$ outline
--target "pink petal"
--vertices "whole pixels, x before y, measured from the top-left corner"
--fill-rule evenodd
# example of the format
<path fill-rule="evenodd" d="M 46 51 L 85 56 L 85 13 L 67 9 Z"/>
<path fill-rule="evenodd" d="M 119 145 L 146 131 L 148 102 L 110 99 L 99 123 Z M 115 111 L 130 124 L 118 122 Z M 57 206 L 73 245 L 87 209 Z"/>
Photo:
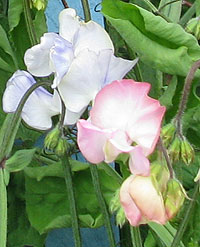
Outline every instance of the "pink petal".
<path fill-rule="evenodd" d="M 122 80 L 120 81 L 115 81 L 108 85 L 103 88 L 97 95 L 95 99 L 95 103 L 92 109 L 90 114 L 91 118 L 91 122 L 95 125 L 101 128 L 115 128 L 125 130 L 128 123 L 138 104 L 148 92 L 150 88 L 150 84 L 146 83 L 139 83 L 132 80 Z"/>
<path fill-rule="evenodd" d="M 99 163 L 103 161 L 104 161 L 105 157 L 104 153 L 103 148 L 107 140 L 110 136 L 112 132 L 102 130 L 97 127 L 96 127 L 89 122 L 85 120 L 79 120 L 77 124 L 78 131 L 77 140 L 79 148 L 83 155 L 89 162 L 94 163 Z"/>
<path fill-rule="evenodd" d="M 140 210 L 143 216 L 149 220 L 149 221 L 153 221 L 161 224 L 165 224 L 166 220 L 166 218 L 164 204 L 162 196 L 157 192 L 151 180 L 151 177 L 136 176 L 134 178 L 130 184 L 129 189 L 130 194 L 135 203 Z"/>
<path fill-rule="evenodd" d="M 150 172 L 150 165 L 149 161 L 145 156 L 141 147 L 139 146 L 135 146 L 133 150 L 130 152 L 129 165 L 130 170 L 132 174 L 137 175 L 149 176 Z"/>
<path fill-rule="evenodd" d="M 142 220 L 142 216 L 140 211 L 134 202 L 129 193 L 129 188 L 131 183 L 134 178 L 134 176 L 132 175 L 126 179 L 123 183 L 120 189 L 120 201 L 123 208 L 125 212 L 125 214 L 129 222 L 132 226 L 136 226 L 139 225 L 140 221 Z"/>

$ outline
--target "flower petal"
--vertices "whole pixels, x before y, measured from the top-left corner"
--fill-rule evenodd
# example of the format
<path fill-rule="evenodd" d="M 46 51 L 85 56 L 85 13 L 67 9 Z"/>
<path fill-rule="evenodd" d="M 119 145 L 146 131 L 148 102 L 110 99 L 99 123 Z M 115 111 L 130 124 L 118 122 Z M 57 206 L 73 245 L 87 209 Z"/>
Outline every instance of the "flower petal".
<path fill-rule="evenodd" d="M 54 42 L 54 46 L 50 49 L 50 61 L 51 67 L 53 72 L 55 72 L 55 77 L 53 83 L 52 88 L 56 88 L 62 79 L 65 74 L 67 73 L 70 66 L 74 57 L 72 44 L 61 37 L 57 38 L 56 38 Z"/>
<path fill-rule="evenodd" d="M 132 151 L 130 152 L 129 165 L 130 170 L 132 174 L 136 175 L 149 176 L 150 172 L 150 165 L 149 161 L 145 156 L 143 152 L 142 147 L 138 146 L 134 146 Z"/>
<path fill-rule="evenodd" d="M 58 89 L 63 100 L 66 106 L 70 111 L 75 112 L 79 112 L 88 105 L 91 100 L 93 100 L 97 93 L 101 88 L 102 79 L 103 75 L 102 76 L 101 70 L 98 63 L 98 56 L 93 52 L 87 50 L 83 50 L 79 55 L 79 56 L 74 59 L 68 72 L 64 77 L 62 81 L 58 86 Z"/>
<path fill-rule="evenodd" d="M 115 81 L 108 85 L 103 88 L 96 96 L 94 105 L 90 113 L 91 118 L 91 122 L 95 125 L 101 128 L 115 128 L 123 130 L 126 130 L 127 125 L 133 115 L 136 117 L 134 113 L 138 105 L 150 88 L 150 84 L 146 83 L 139 83 L 132 80 L 123 80 L 119 81 Z"/>
<path fill-rule="evenodd" d="M 131 196 L 135 203 L 142 213 L 142 215 L 150 221 L 153 221 L 157 223 L 164 224 L 165 224 L 166 220 L 166 218 L 164 204 L 162 197 L 156 190 L 151 180 L 151 177 L 136 176 L 132 181 L 130 184 L 129 188 L 129 192 Z"/>
<path fill-rule="evenodd" d="M 80 23 L 79 18 L 80 17 L 76 16 L 76 12 L 74 9 L 70 8 L 65 8 L 67 9 L 62 10 L 59 15 L 59 33 L 63 38 L 72 43 L 73 43 L 75 34 L 79 29 L 80 27 Z"/>
<path fill-rule="evenodd" d="M 142 218 L 141 212 L 140 211 L 134 202 L 129 193 L 129 188 L 131 183 L 135 176 L 131 175 L 124 181 L 120 189 L 120 201 L 122 205 L 125 212 L 125 214 L 129 222 L 132 226 L 138 226 Z"/>
<path fill-rule="evenodd" d="M 55 33 L 45 33 L 41 38 L 41 43 L 37 45 L 34 46 L 26 51 L 24 58 L 25 63 L 29 72 L 35 76 L 47 76 L 51 74 L 53 72 L 51 67 L 50 66 L 50 60 L 49 53 L 50 55 L 50 50 L 54 44 L 55 40 L 56 39 L 60 36 L 59 35 Z"/>
<path fill-rule="evenodd" d="M 98 54 L 100 50 L 106 49 L 110 49 L 114 52 L 114 48 L 111 40 L 105 29 L 95 22 L 91 21 L 90 21 L 86 23 L 83 23 L 85 22 L 80 23 L 80 27 L 79 31 L 75 37 L 74 44 L 75 50 L 74 52 L 76 57 L 82 50 L 87 49 L 93 51 Z"/>
<path fill-rule="evenodd" d="M 104 161 L 105 157 L 103 150 L 103 147 L 110 136 L 112 132 L 110 131 L 104 131 L 94 126 L 89 122 L 85 120 L 79 120 L 77 124 L 78 133 L 77 138 L 78 145 L 80 150 L 85 158 L 90 162 L 95 164 Z"/>
<path fill-rule="evenodd" d="M 82 108 L 84 109 L 79 112 L 75 112 L 69 111 L 67 108 L 66 111 L 65 116 L 64 125 L 72 125 L 76 123 L 79 119 L 83 113 L 86 109 L 87 108 Z"/>
<path fill-rule="evenodd" d="M 42 87 L 39 87 L 30 95 L 25 104 L 22 110 L 21 116 L 24 121 L 30 126 L 37 129 L 44 130 L 51 128 L 52 124 L 51 117 L 60 113 L 61 104 L 60 99 L 57 92 L 55 90 L 53 95 L 52 95 Z M 4 93 L 3 98 L 3 110 L 6 112 L 14 112 L 16 109 L 21 99 L 25 93 L 35 82 L 34 78 L 28 73 L 24 71 L 16 71 L 13 75 L 9 80 L 7 84 L 7 87 Z"/>

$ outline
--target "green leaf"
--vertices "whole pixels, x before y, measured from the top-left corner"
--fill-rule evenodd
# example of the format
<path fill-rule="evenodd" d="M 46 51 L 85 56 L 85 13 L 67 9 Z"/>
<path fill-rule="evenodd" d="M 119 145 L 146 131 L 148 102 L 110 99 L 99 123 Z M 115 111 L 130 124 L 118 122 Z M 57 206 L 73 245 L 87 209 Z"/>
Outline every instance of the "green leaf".
<path fill-rule="evenodd" d="M 159 99 L 160 103 L 165 106 L 169 109 L 173 104 L 172 101 L 176 90 L 177 82 L 177 78 L 175 75 L 170 82 L 169 86 L 167 88 L 163 94 Z"/>
<path fill-rule="evenodd" d="M 179 20 L 181 15 L 182 5 L 182 1 L 180 0 L 179 1 L 168 4 L 167 3 L 171 2 L 168 0 L 161 0 L 159 5 L 159 9 L 162 8 L 161 10 L 161 14 L 162 13 L 169 18 L 172 22 L 177 23 L 178 23 Z M 167 5 L 163 8 L 161 7 L 165 5 L 166 3 Z"/>
<path fill-rule="evenodd" d="M 6 161 L 6 169 L 10 172 L 17 172 L 24 169 L 26 167 L 30 164 L 32 160 L 36 150 L 36 148 L 32 149 L 24 150 L 20 150 L 15 153 L 15 154 Z"/>
<path fill-rule="evenodd" d="M 10 30 L 11 32 L 19 23 L 21 14 L 23 11 L 23 0 L 9 0 L 8 17 L 9 24 Z"/>
<path fill-rule="evenodd" d="M 35 174 L 32 168 L 32 176 L 30 173 L 30 168 L 25 168 L 26 178 L 26 203 L 28 216 L 32 226 L 34 226 L 41 234 L 51 229 L 62 227 L 70 227 L 71 225 L 69 206 L 64 178 L 60 178 L 61 174 L 56 170 L 54 176 L 52 176 L 52 170 L 50 178 L 46 172 L 47 176 L 38 181 L 32 177 L 38 178 L 38 174 Z M 73 180 L 78 211 L 81 226 L 84 227 L 96 228 L 103 224 L 103 220 L 93 186 L 89 168 L 77 172 L 73 172 Z M 116 180 L 105 173 L 105 171 L 100 169 L 99 172 L 103 194 L 108 205 L 115 192 L 120 186 Z M 45 167 L 48 171 L 48 166 L 44 166 L 41 170 L 43 174 Z"/>
<path fill-rule="evenodd" d="M 35 28 L 35 32 L 37 36 L 38 41 L 42 35 L 46 32 L 47 32 L 47 27 L 46 20 L 45 16 L 44 11 L 40 10 L 41 11 L 37 11 L 36 14 L 35 18 L 33 22 L 34 28 Z"/>
<path fill-rule="evenodd" d="M 103 9 L 102 10 L 103 14 L 112 25 L 120 34 L 129 46 L 134 52 L 137 52 L 141 60 L 148 65 L 161 71 L 166 73 L 175 75 L 186 76 L 193 63 L 200 58 L 200 47 L 196 39 L 191 35 L 185 32 L 181 26 L 175 23 L 167 23 L 164 19 L 149 12 L 139 7 L 132 4 L 128 4 L 118 0 L 104 0 L 102 4 Z M 200 78 L 200 70 L 195 75 Z"/>
<path fill-rule="evenodd" d="M 41 235 L 30 225 L 26 212 L 24 196 L 25 192 L 24 181 L 24 176 L 22 172 L 18 172 L 20 173 L 14 173 L 12 174 L 12 178 L 8 187 L 8 233 L 9 231 L 7 242 L 7 247 L 19 247 L 26 246 L 43 247 L 44 245 L 45 240 L 46 236 L 45 235 Z"/>

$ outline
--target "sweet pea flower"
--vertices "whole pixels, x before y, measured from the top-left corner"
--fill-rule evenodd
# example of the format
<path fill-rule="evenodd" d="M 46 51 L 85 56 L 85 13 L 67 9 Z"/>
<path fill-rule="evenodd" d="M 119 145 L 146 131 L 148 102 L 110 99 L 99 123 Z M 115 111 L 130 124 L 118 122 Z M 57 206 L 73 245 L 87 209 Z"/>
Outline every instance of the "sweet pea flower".
<path fill-rule="evenodd" d="M 98 91 L 113 80 L 122 79 L 125 75 L 136 63 L 137 59 L 130 61 L 114 56 L 114 48 L 111 39 L 104 29 L 98 24 L 92 21 L 86 23 L 80 20 L 74 9 L 68 8 L 61 11 L 59 18 L 59 34 L 53 33 L 45 33 L 41 39 L 41 43 L 34 46 L 26 51 L 24 59 L 29 72 L 35 76 L 47 76 L 54 72 L 55 77 L 53 83 L 52 88 L 57 88 L 67 108 L 71 111 L 79 113 L 81 111 L 94 99 Z"/>
<path fill-rule="evenodd" d="M 121 80 L 119 81 L 115 81 L 103 88 L 97 95 L 95 99 L 94 104 L 90 112 L 90 120 L 79 120 L 77 124 L 78 130 L 78 134 L 77 139 L 80 150 L 87 160 L 92 163 L 99 163 L 103 161 L 109 163 L 115 160 L 120 153 L 126 153 L 130 154 L 129 165 L 132 173 L 135 174 L 149 175 L 149 162 L 146 157 L 153 152 L 154 149 L 160 134 L 161 121 L 166 108 L 160 105 L 159 101 L 151 98 L 147 95 L 150 89 L 150 84 L 143 82 L 136 82 L 132 80 Z"/>
<path fill-rule="evenodd" d="M 147 223 L 151 221 L 161 224 L 165 224 L 169 220 L 175 216 L 183 204 L 186 194 L 184 189 L 179 181 L 175 179 L 170 178 L 169 170 L 164 166 L 156 163 L 151 165 L 151 172 L 149 177 L 144 174 L 139 175 L 135 174 L 130 175 L 123 183 L 120 189 L 120 202 L 123 209 L 126 217 L 131 225 L 136 226 Z"/>
<path fill-rule="evenodd" d="M 61 102 L 60 97 L 57 91 L 58 90 L 54 90 L 53 94 L 49 93 L 47 90 L 42 87 L 40 87 L 31 93 L 22 110 L 21 117 L 28 125 L 32 127 L 40 130 L 44 130 L 48 129 L 52 127 L 52 122 L 51 117 L 57 115 L 61 113 Z M 15 112 L 18 106 L 21 99 L 26 92 L 32 85 L 36 83 L 34 79 L 30 74 L 25 71 L 18 70 L 14 73 L 12 77 L 8 80 L 6 89 L 3 96 L 3 109 L 6 113 L 10 113 Z M 66 114 L 64 122 L 66 124 L 73 124 L 79 119 L 80 115 L 66 110 Z"/>

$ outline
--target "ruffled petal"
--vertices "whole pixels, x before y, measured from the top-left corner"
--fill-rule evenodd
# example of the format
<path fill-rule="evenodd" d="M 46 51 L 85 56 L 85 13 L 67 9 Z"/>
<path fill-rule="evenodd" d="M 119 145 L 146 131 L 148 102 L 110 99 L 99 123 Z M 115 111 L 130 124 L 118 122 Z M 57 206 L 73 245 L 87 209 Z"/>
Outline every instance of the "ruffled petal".
<path fill-rule="evenodd" d="M 151 180 L 151 177 L 147 177 L 137 176 L 131 181 L 129 188 L 129 192 L 132 198 L 144 217 L 148 219 L 149 221 L 153 221 L 157 223 L 164 224 L 166 223 L 166 218 L 164 204 L 162 197 L 156 190 Z"/>
<path fill-rule="evenodd" d="M 74 42 L 74 37 L 76 32 L 79 30 L 80 26 L 80 22 L 79 18 L 76 14 L 76 12 L 74 9 L 70 8 L 65 8 L 67 9 L 62 10 L 59 15 L 59 33 L 63 38 L 72 43 Z"/>
<path fill-rule="evenodd" d="M 144 155 L 142 147 L 138 146 L 134 146 L 132 151 L 130 152 L 129 165 L 130 170 L 132 174 L 136 175 L 149 176 L 150 174 L 150 163 L 148 159 Z"/>
<path fill-rule="evenodd" d="M 94 52 L 98 54 L 101 50 L 106 49 L 110 49 L 114 52 L 114 48 L 111 40 L 105 29 L 95 22 L 91 21 L 90 21 L 86 23 L 82 22 L 79 30 L 75 37 L 74 41 L 75 55 L 76 57 L 82 50 L 86 49 L 89 49 Z"/>
<path fill-rule="evenodd" d="M 124 181 L 120 189 L 120 201 L 125 213 L 126 217 L 131 225 L 134 226 L 138 226 L 142 218 L 142 217 L 141 213 L 139 209 L 134 202 L 129 193 L 129 188 L 131 183 L 135 176 L 131 175 Z"/>
<path fill-rule="evenodd" d="M 45 33 L 41 38 L 41 43 L 37 45 L 34 46 L 26 51 L 24 58 L 25 63 L 29 72 L 35 76 L 47 76 L 51 74 L 53 72 L 51 67 L 50 64 L 50 50 L 54 44 L 55 40 L 56 39 L 60 36 L 59 35 L 55 33 Z"/>
<path fill-rule="evenodd" d="M 135 65 L 138 61 L 138 58 L 137 58 L 133 60 L 127 60 L 119 57 L 115 57 L 113 53 L 110 58 L 110 61 L 106 76 L 105 81 L 104 80 L 105 85 L 114 81 L 115 80 L 119 80 L 123 78 Z"/>
<path fill-rule="evenodd" d="M 77 124 L 78 133 L 77 138 L 78 145 L 81 152 L 86 159 L 90 162 L 95 164 L 104 161 L 105 157 L 104 153 L 103 148 L 108 138 L 111 136 L 112 132 L 110 131 L 102 130 L 96 127 L 89 122 L 85 120 L 79 120 Z"/>
<path fill-rule="evenodd" d="M 101 88 L 102 79 L 102 75 L 101 70 L 98 63 L 98 56 L 93 52 L 87 50 L 83 50 L 79 55 L 79 56 L 74 59 L 68 72 L 64 77 L 62 81 L 58 86 L 58 89 L 63 100 L 66 106 L 70 111 L 75 112 L 79 112 L 89 104 L 91 100 L 93 100 L 97 93 Z"/>
<path fill-rule="evenodd" d="M 44 130 L 51 128 L 52 124 L 51 117 L 60 113 L 61 107 L 60 99 L 57 92 L 55 90 L 53 95 L 48 92 L 48 91 L 41 87 L 39 87 L 31 94 L 23 107 L 21 115 L 23 120 L 30 126 L 37 129 Z M 16 109 L 21 99 L 25 93 L 35 82 L 34 78 L 28 73 L 24 71 L 16 71 L 7 83 L 7 87 L 3 96 L 3 108 L 5 112 L 14 112 Z"/>
<path fill-rule="evenodd" d="M 53 72 L 55 72 L 55 77 L 53 83 L 52 88 L 56 88 L 62 79 L 65 74 L 67 73 L 70 66 L 74 57 L 72 44 L 61 37 L 57 38 L 56 38 L 54 42 L 54 46 L 50 49 L 50 61 L 51 67 Z"/>
<path fill-rule="evenodd" d="M 101 128 L 113 128 L 120 129 L 125 131 L 129 122 L 133 116 L 137 118 L 135 111 L 138 105 L 143 98 L 145 94 L 147 94 L 150 88 L 150 84 L 146 83 L 139 83 L 132 80 L 122 80 L 120 81 L 115 81 L 108 85 L 103 88 L 96 96 L 94 105 L 90 113 L 91 118 L 91 122 L 95 125 Z"/>

